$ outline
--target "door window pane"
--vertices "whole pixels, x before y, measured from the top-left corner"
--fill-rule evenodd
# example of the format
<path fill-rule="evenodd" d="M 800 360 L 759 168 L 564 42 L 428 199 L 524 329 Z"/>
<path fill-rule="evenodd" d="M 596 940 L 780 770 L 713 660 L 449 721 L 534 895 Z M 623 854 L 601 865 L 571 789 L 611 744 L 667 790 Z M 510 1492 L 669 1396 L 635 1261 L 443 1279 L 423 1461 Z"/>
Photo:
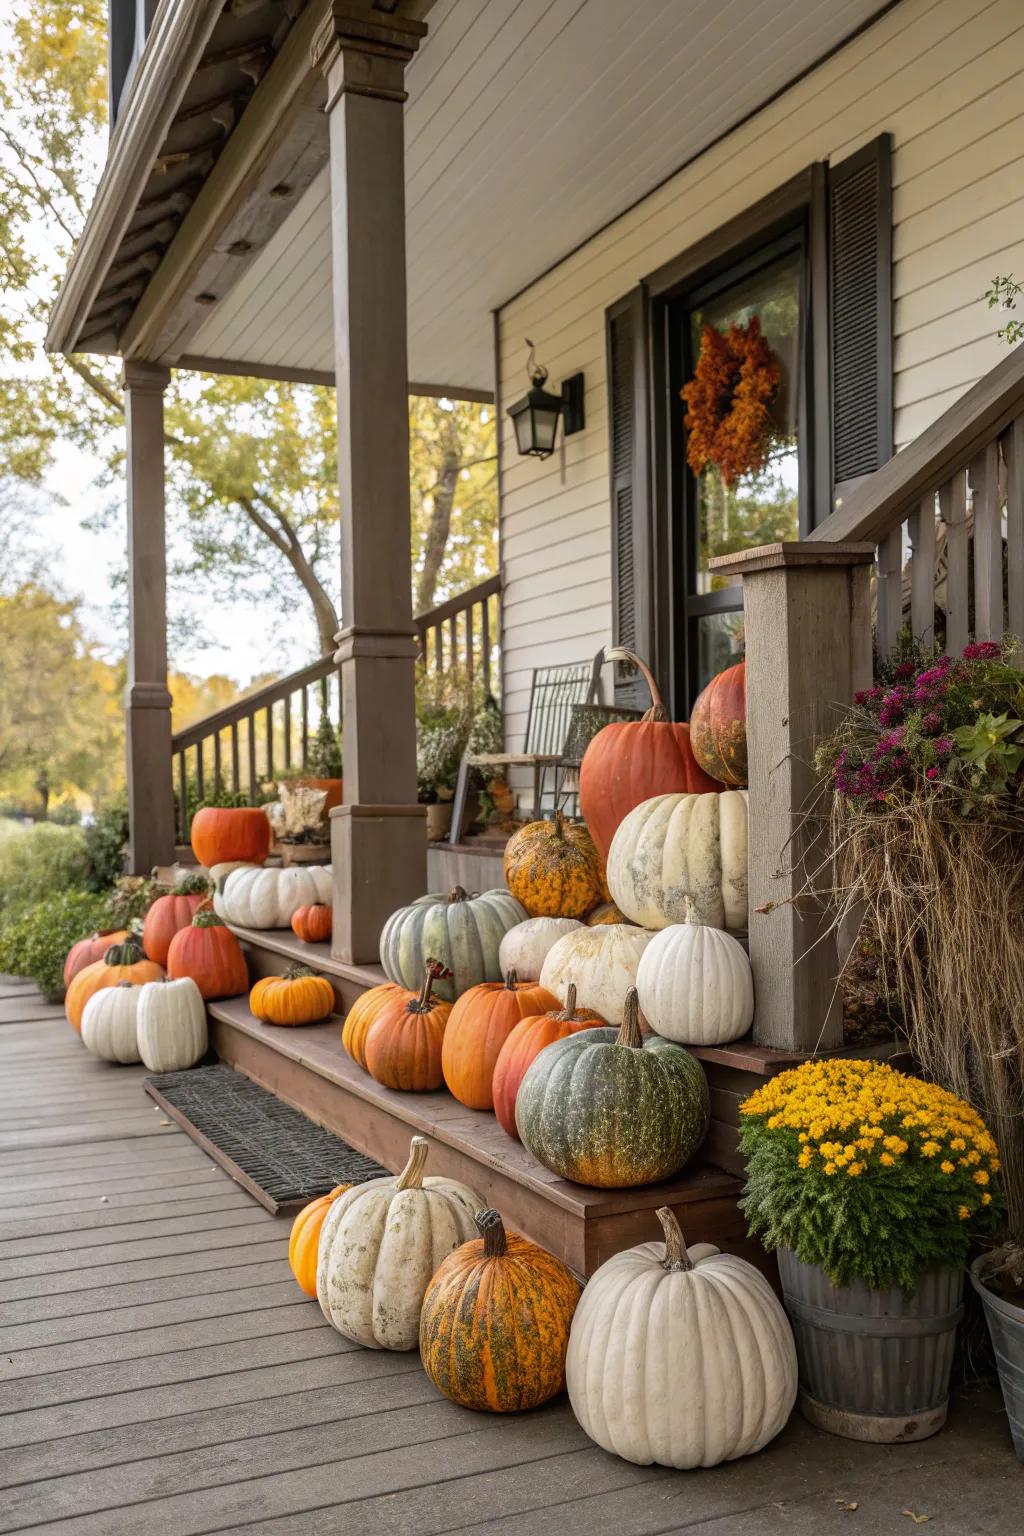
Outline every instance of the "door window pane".
<path fill-rule="evenodd" d="M 704 614 L 695 620 L 697 644 L 697 691 L 703 689 L 713 676 L 742 659 L 744 654 L 744 616 L 742 610 Z"/>

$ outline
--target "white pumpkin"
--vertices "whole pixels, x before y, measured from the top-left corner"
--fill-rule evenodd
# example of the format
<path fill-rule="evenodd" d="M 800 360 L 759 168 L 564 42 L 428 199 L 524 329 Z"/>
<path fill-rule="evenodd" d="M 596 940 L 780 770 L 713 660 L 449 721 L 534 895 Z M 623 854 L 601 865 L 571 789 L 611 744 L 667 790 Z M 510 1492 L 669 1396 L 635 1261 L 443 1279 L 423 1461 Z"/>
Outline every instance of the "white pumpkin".
<path fill-rule="evenodd" d="M 196 982 L 189 977 L 147 983 L 141 988 L 137 1008 L 137 1038 L 139 1054 L 145 1066 L 152 1072 L 168 1072 L 191 1068 L 205 1053 L 208 1046 L 208 1033 L 206 1007 Z"/>
<path fill-rule="evenodd" d="M 98 991 L 88 1000 L 82 1016 L 81 1033 L 82 1041 L 90 1052 L 105 1060 L 123 1063 L 135 1063 L 141 1060 L 137 1042 L 137 1009 L 142 987 L 129 981 L 123 981 L 112 987 Z"/>
<path fill-rule="evenodd" d="M 747 791 L 728 790 L 717 793 L 660 795 L 642 802 L 628 813 L 614 834 L 607 864 L 607 881 L 614 901 L 630 920 L 652 930 L 685 920 L 691 902 L 699 922 L 738 933 L 747 929 Z"/>
<path fill-rule="evenodd" d="M 222 886 L 228 875 L 238 868 L 259 868 L 263 866 L 253 864 L 249 861 L 242 860 L 240 861 L 228 861 L 217 863 L 211 866 L 208 872 L 210 880 L 218 887 Z"/>
<path fill-rule="evenodd" d="M 595 1011 L 610 1024 L 621 1025 L 624 1017 L 626 995 L 636 984 L 636 975 L 641 958 L 653 935 L 641 929 L 624 923 L 591 928 L 583 926 L 559 939 L 547 954 L 541 971 L 540 984 L 566 1004 L 569 984 L 576 985 L 577 1006 Z"/>
<path fill-rule="evenodd" d="M 499 950 L 499 966 L 503 976 L 514 970 L 519 980 L 539 981 L 544 961 L 551 948 L 562 937 L 585 926 L 575 918 L 540 916 L 521 922 L 507 932 L 502 939 Z"/>
<path fill-rule="evenodd" d="M 754 999 L 750 962 L 742 945 L 724 930 L 698 923 L 691 909 L 687 922 L 671 925 L 656 934 L 642 955 L 636 974 L 640 1008 L 652 1030 L 677 1044 L 711 1046 L 739 1039 L 748 1032 L 753 1019 Z"/>
<path fill-rule="evenodd" d="M 321 1228 L 318 1251 L 317 1296 L 324 1315 L 342 1335 L 369 1348 L 408 1350 L 418 1347 L 420 1310 L 425 1292 L 443 1258 L 476 1234 L 475 1215 L 487 1203 L 469 1187 L 445 1178 L 422 1176 L 429 1146 L 425 1137 L 412 1137 L 409 1161 L 400 1176 L 379 1178 L 352 1187 L 332 1202 Z"/>
<path fill-rule="evenodd" d="M 306 865 L 279 869 L 248 866 L 236 869 L 229 874 L 214 896 L 214 909 L 225 922 L 251 929 L 276 929 L 288 927 L 294 914 L 301 906 L 334 901 L 331 866 Z"/>
<path fill-rule="evenodd" d="M 746 1261 L 705 1244 L 687 1251 L 673 1213 L 667 1207 L 658 1210 L 667 1242 L 648 1242 L 611 1257 L 589 1280 L 573 1319 L 565 1366 L 570 1403 L 584 1431 L 604 1449 L 639 1465 L 654 1463 L 679 1469 L 710 1467 L 757 1451 L 778 1434 L 789 1419 L 797 1394 L 797 1359 L 791 1330 L 784 1311 L 764 1276 Z"/>

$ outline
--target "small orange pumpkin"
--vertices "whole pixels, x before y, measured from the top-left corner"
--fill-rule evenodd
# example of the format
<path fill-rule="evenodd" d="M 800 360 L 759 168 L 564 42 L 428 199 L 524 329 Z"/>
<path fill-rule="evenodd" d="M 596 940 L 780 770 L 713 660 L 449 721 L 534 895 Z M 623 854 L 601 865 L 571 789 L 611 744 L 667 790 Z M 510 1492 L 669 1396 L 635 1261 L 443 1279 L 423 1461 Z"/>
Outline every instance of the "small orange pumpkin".
<path fill-rule="evenodd" d="M 365 1043 L 367 1035 L 380 1010 L 396 996 L 407 1002 L 415 1000 L 417 994 L 394 983 L 388 982 L 369 989 L 358 998 L 346 1016 L 342 1029 L 342 1045 L 359 1067 L 366 1071 Z"/>
<path fill-rule="evenodd" d="M 245 992 L 249 983 L 247 964 L 238 940 L 211 908 L 202 906 L 194 915 L 189 926 L 178 931 L 171 941 L 168 953 L 167 972 L 172 979 L 189 977 L 195 981 L 204 1000 L 236 996 Z"/>
<path fill-rule="evenodd" d="M 608 900 L 596 907 L 586 916 L 585 921 L 586 926 L 596 926 L 622 924 L 629 924 L 629 920 L 612 900 Z"/>
<path fill-rule="evenodd" d="M 559 1007 L 558 1000 L 544 988 L 532 982 L 517 982 L 515 971 L 510 971 L 503 983 L 483 983 L 469 989 L 456 1002 L 449 1017 L 442 1046 L 442 1069 L 445 1082 L 454 1096 L 468 1107 L 485 1111 L 493 1108 L 492 1082 L 495 1065 L 503 1045 L 519 1021 Z"/>
<path fill-rule="evenodd" d="M 324 903 L 316 903 L 298 908 L 291 918 L 291 928 L 299 939 L 307 943 L 318 943 L 328 941 L 332 934 L 333 916 L 331 907 Z"/>
<path fill-rule="evenodd" d="M 328 1193 L 315 1199 L 300 1210 L 293 1221 L 289 1241 L 289 1262 L 293 1275 L 306 1296 L 315 1297 L 317 1293 L 318 1246 L 321 1227 L 328 1211 L 334 1200 L 352 1186 L 344 1184 L 334 1188 Z"/>
<path fill-rule="evenodd" d="M 67 991 L 65 1001 L 66 1014 L 73 1027 L 80 1032 L 83 1014 L 87 1002 L 96 992 L 126 982 L 138 985 L 162 979 L 165 974 L 161 966 L 145 958 L 139 940 L 130 934 L 122 943 L 110 945 L 102 958 L 78 972 Z"/>
<path fill-rule="evenodd" d="M 282 976 L 265 977 L 257 981 L 250 992 L 249 1007 L 254 1016 L 264 1022 L 285 1026 L 298 1026 L 321 1022 L 333 1012 L 335 1000 L 334 989 L 330 982 L 304 966 L 293 966 Z"/>
<path fill-rule="evenodd" d="M 556 916 L 580 918 L 602 899 L 602 863 L 586 826 L 568 823 L 559 810 L 554 819 L 529 823 L 511 837 L 505 849 L 504 871 L 507 887 L 532 916 Z"/>
<path fill-rule="evenodd" d="M 419 996 L 407 1000 L 399 993 L 386 1001 L 378 1011 L 366 1035 L 364 1052 L 366 1069 L 375 1080 L 390 1089 L 418 1092 L 435 1090 L 441 1087 L 443 1080 L 441 1057 L 445 1027 L 454 1005 L 431 996 L 434 980 L 451 975 L 438 961 L 427 961 L 424 983 Z"/>
<path fill-rule="evenodd" d="M 494 1070 L 492 1085 L 495 1115 L 506 1133 L 515 1139 L 519 1139 L 515 1118 L 515 1105 L 519 1087 L 527 1069 L 538 1054 L 552 1042 L 585 1029 L 604 1025 L 606 1021 L 595 1011 L 576 1007 L 576 987 L 570 983 L 567 988 L 565 1007 L 534 1017 L 523 1018 L 513 1029 L 501 1049 Z"/>
<path fill-rule="evenodd" d="M 197 875 L 187 875 L 177 884 L 172 892 L 157 897 L 147 911 L 144 922 L 142 941 L 147 958 L 166 967 L 170 945 L 176 933 L 190 925 L 196 912 L 209 899 L 210 885 L 204 877 Z"/>
<path fill-rule="evenodd" d="M 122 943 L 128 936 L 128 930 L 100 930 L 88 937 L 81 939 L 71 946 L 65 960 L 63 974 L 64 987 L 67 988 L 76 975 L 86 967 L 102 959 L 107 951 L 112 945 Z"/>
<path fill-rule="evenodd" d="M 268 855 L 270 846 L 270 824 L 264 811 L 258 808 L 244 807 L 225 808 L 217 807 L 204 807 L 197 812 L 191 823 L 191 846 L 198 862 L 209 869 L 220 863 L 233 862 L 262 864 Z"/>

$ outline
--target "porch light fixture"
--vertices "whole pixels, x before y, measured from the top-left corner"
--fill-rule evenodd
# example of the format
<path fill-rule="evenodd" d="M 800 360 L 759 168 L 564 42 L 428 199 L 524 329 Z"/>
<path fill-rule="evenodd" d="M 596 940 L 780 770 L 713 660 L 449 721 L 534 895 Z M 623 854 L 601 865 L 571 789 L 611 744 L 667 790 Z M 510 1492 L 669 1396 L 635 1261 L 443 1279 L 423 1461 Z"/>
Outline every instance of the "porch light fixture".
<path fill-rule="evenodd" d="M 554 452 L 559 418 L 563 417 L 565 437 L 581 430 L 584 425 L 583 393 L 584 375 L 579 373 L 564 381 L 559 394 L 553 394 L 544 389 L 549 371 L 536 361 L 533 342 L 526 340 L 530 349 L 526 369 L 531 385 L 529 392 L 506 412 L 513 421 L 519 454 L 545 459 Z"/>

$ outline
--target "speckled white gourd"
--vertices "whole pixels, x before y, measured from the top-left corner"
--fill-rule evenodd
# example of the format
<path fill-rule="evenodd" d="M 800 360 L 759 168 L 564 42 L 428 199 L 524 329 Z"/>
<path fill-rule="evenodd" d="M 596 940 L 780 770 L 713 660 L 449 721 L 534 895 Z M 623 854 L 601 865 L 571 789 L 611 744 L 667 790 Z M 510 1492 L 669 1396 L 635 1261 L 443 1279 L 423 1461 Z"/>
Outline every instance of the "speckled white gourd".
<path fill-rule="evenodd" d="M 548 953 L 541 971 L 540 983 L 565 1004 L 569 983 L 576 985 L 577 1006 L 595 1011 L 610 1024 L 622 1025 L 627 992 L 636 985 L 637 966 L 653 934 L 625 923 L 588 928 L 584 926 L 558 940 Z"/>
<path fill-rule="evenodd" d="M 753 1019 L 754 999 L 750 962 L 742 945 L 724 930 L 690 921 L 672 925 L 658 932 L 644 951 L 636 974 L 640 1008 L 650 1027 L 663 1037 L 684 1045 L 713 1046 L 739 1039 L 748 1032 Z"/>
<path fill-rule="evenodd" d="M 655 931 L 685 920 L 690 902 L 699 922 L 734 932 L 746 931 L 748 919 L 747 886 L 747 791 L 730 790 L 719 793 L 660 795 L 640 803 L 624 819 L 614 834 L 607 865 L 607 881 L 614 901 L 631 921 Z"/>
<path fill-rule="evenodd" d="M 499 950 L 499 964 L 502 976 L 514 969 L 519 980 L 539 981 L 544 961 L 550 950 L 559 939 L 584 927 L 579 920 L 571 918 L 540 916 L 518 924 L 503 936 Z"/>

